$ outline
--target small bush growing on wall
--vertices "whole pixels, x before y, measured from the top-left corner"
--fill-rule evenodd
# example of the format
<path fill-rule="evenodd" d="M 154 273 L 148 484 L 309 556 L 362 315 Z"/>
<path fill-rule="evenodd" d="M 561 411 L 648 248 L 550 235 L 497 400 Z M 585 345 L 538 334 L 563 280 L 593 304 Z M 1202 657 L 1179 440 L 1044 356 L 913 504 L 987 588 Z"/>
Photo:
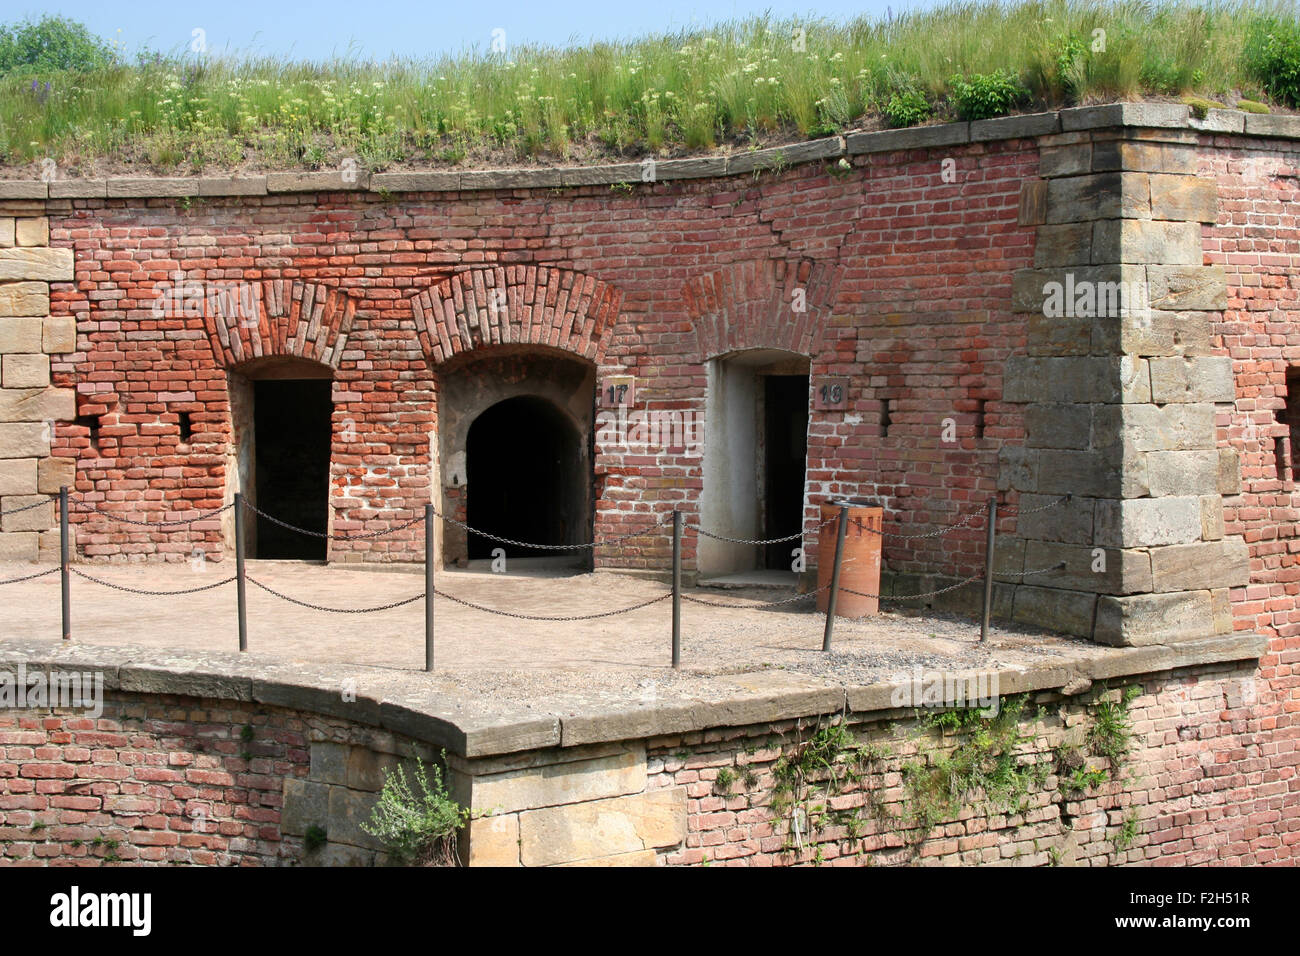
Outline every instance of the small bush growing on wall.
<path fill-rule="evenodd" d="M 932 107 L 923 93 L 915 89 L 900 89 L 892 95 L 882 110 L 890 125 L 897 128 L 911 126 L 921 123 L 932 115 Z"/>
<path fill-rule="evenodd" d="M 950 82 L 950 97 L 960 118 L 964 120 L 979 120 L 1005 115 L 1026 98 L 1027 91 L 1017 76 L 1011 72 L 997 71 L 990 74 L 977 74 L 967 79 L 955 75 Z"/>
<path fill-rule="evenodd" d="M 437 765 L 427 768 L 418 757 L 413 775 L 418 793 L 412 789 L 401 766 L 390 772 L 385 769 L 385 781 L 378 802 L 372 810 L 370 822 L 361 824 L 363 830 L 382 841 L 394 858 L 403 864 L 453 866 L 458 864 L 455 848 L 455 833 L 469 820 L 469 811 L 451 799 L 445 788 L 441 769 Z"/>

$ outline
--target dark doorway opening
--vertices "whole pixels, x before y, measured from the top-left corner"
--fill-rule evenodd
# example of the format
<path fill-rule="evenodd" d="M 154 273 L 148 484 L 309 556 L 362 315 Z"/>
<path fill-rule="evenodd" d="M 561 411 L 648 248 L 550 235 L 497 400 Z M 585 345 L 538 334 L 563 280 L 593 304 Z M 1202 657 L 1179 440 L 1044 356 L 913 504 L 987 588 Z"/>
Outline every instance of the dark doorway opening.
<path fill-rule="evenodd" d="M 283 521 L 322 535 L 327 531 L 330 456 L 332 436 L 332 382 L 327 379 L 276 379 L 253 381 L 255 452 L 255 499 L 258 509 Z M 293 532 L 258 515 L 256 533 L 256 558 L 326 560 L 326 539 Z"/>
<path fill-rule="evenodd" d="M 530 395 L 503 400 L 485 411 L 471 424 L 466 441 L 467 521 L 471 527 L 514 540 L 547 545 L 582 543 L 586 525 L 583 459 L 579 431 L 561 410 L 548 400 Z M 508 545 L 471 533 L 468 544 L 470 559 L 490 557 L 494 548 L 504 548 L 507 558 L 565 553 L 549 547 L 524 547 Z"/>
<path fill-rule="evenodd" d="M 764 375 L 764 537 L 771 539 L 797 534 L 803 528 L 804 514 L 803 506 L 809 412 L 808 377 L 804 375 Z M 791 553 L 798 541 L 766 545 L 764 551 L 764 568 L 789 570 L 792 563 Z"/>

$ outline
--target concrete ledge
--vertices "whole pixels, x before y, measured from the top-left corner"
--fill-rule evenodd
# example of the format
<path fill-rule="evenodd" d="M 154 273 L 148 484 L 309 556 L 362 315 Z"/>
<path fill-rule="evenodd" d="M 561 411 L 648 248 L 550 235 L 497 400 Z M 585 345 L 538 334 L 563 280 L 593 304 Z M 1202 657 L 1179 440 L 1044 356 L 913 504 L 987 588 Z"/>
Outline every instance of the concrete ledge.
<path fill-rule="evenodd" d="M 48 195 L 48 186 L 44 181 L 24 180 L 0 180 L 0 199 L 45 199 Z"/>
<path fill-rule="evenodd" d="M 200 178 L 198 182 L 198 195 L 204 197 L 262 195 L 267 195 L 267 176 L 257 177 L 211 178 Z"/>
<path fill-rule="evenodd" d="M 434 676 L 362 666 L 322 666 L 228 654 L 173 654 L 127 646 L 63 644 L 25 639 L 0 641 L 0 669 L 14 672 L 20 663 L 31 670 L 55 668 L 101 673 L 107 690 L 253 702 L 334 717 L 396 732 L 466 758 L 500 756 L 548 748 L 567 748 L 837 713 L 846 707 L 856 712 L 898 709 L 900 696 L 910 685 L 896 682 L 847 687 L 833 680 L 780 671 L 719 676 L 706 697 L 665 699 L 642 706 L 615 706 L 583 698 L 521 703 L 448 691 Z M 1116 648 L 1088 645 L 1066 660 L 1048 658 L 1041 666 L 997 670 L 1000 695 L 1057 690 L 1079 682 L 1141 676 L 1207 664 L 1257 660 L 1267 649 L 1267 639 L 1250 633 L 1181 640 L 1174 644 Z"/>
<path fill-rule="evenodd" d="M 881 131 L 849 134 L 846 138 L 847 153 L 851 155 L 964 144 L 970 142 L 970 122 L 955 123 Z"/>
<path fill-rule="evenodd" d="M 103 179 L 88 179 L 86 180 L 62 180 L 54 181 L 48 184 L 48 194 L 50 199 L 73 198 L 107 198 L 107 181 Z"/>
<path fill-rule="evenodd" d="M 177 197 L 194 196 L 198 194 L 198 180 L 182 178 L 109 178 L 107 182 L 107 198 L 132 198 Z"/>
<path fill-rule="evenodd" d="M 981 142 L 1005 139 L 1028 138 L 1058 133 L 1061 129 L 1059 112 L 1043 113 L 1003 117 L 985 120 L 975 121 L 970 124 L 970 138 L 972 142 Z"/>
<path fill-rule="evenodd" d="M 878 131 L 865 131 L 729 155 L 656 160 L 653 182 L 724 177 L 785 168 L 845 156 L 980 143 L 1110 129 L 1183 130 L 1184 137 L 1196 132 L 1234 134 L 1300 140 L 1300 116 L 1252 114 L 1226 109 L 1210 109 L 1204 119 L 1195 119 L 1187 105 L 1162 103 L 1119 103 L 1032 114 Z M 117 177 L 106 180 L 64 180 L 48 183 L 31 180 L 0 180 L 0 199 L 91 198 L 133 198 L 254 195 L 332 191 L 411 192 L 449 192 L 468 190 L 550 188 L 642 183 L 643 164 L 637 162 L 568 167 L 369 173 L 359 170 L 354 182 L 346 182 L 341 171 L 271 173 L 266 176 L 222 178 L 181 178 Z M 1177 133 L 1150 134 L 1157 137 L 1178 137 Z"/>
<path fill-rule="evenodd" d="M 1185 104 L 1141 103 L 1122 103 L 1064 109 L 1060 113 L 1062 128 L 1064 132 L 1087 130 L 1116 126 L 1159 128 L 1189 128 L 1190 108 Z"/>

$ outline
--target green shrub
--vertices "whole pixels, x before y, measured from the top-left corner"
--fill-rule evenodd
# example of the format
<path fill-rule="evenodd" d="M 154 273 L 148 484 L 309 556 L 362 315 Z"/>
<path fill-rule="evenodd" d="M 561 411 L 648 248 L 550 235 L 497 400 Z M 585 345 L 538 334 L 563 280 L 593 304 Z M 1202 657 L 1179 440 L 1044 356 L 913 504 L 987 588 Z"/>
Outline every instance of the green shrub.
<path fill-rule="evenodd" d="M 391 855 L 403 864 L 454 866 L 458 863 L 455 848 L 455 834 L 469 820 L 469 810 L 456 803 L 446 792 L 441 769 L 437 765 L 427 768 L 417 757 L 414 775 L 419 794 L 413 792 L 400 765 L 391 773 L 385 768 L 385 782 L 368 824 L 360 824 L 363 830 L 382 841 Z"/>
<path fill-rule="evenodd" d="M 889 124 L 894 127 L 904 127 L 916 125 L 929 118 L 933 112 L 933 108 L 923 93 L 915 88 L 897 90 L 887 102 L 882 111 Z"/>
<path fill-rule="evenodd" d="M 1244 51 L 1244 57 L 1249 71 L 1262 86 L 1267 95 L 1294 108 L 1300 103 L 1300 24 L 1272 19 L 1258 19 L 1252 25 L 1248 33 Z"/>
<path fill-rule="evenodd" d="M 91 70 L 111 64 L 116 58 L 108 45 L 92 35 L 84 25 L 62 17 L 48 15 L 35 22 L 30 20 L 0 27 L 0 77 L 15 72 L 46 72 L 60 70 Z"/>
<path fill-rule="evenodd" d="M 950 81 L 950 98 L 960 118 L 966 120 L 977 120 L 1006 115 L 1027 97 L 1027 91 L 1017 75 L 1008 71 L 997 71 L 990 74 L 972 76 L 967 80 L 955 75 Z"/>

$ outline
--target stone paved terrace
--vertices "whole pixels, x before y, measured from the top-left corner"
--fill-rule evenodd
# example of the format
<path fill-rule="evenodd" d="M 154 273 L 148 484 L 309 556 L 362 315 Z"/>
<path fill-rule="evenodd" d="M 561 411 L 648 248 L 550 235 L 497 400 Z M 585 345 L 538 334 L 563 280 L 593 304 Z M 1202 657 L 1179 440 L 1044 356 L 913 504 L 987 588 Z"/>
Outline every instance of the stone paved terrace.
<path fill-rule="evenodd" d="M 72 577 L 72 646 L 60 643 L 60 582 L 56 574 L 6 586 L 0 622 L 0 648 L 10 661 L 67 658 L 158 673 L 159 691 L 184 692 L 187 674 L 224 675 L 199 679 L 189 689 L 197 696 L 240 696 L 243 692 L 204 681 L 263 679 L 325 692 L 311 701 L 320 707 L 346 681 L 375 702 L 399 700 L 435 722 L 417 734 L 464 752 L 508 752 L 518 747 L 543 745 L 563 727 L 563 745 L 633 736 L 686 722 L 695 727 L 841 709 L 846 701 L 852 709 L 888 707 L 890 690 L 917 672 L 1000 672 L 1002 693 L 1259 654 L 1253 634 L 1133 648 L 1108 648 L 1080 639 L 997 625 L 982 645 L 977 623 L 956 617 L 891 609 L 870 620 L 837 620 L 833 653 L 821 653 L 823 617 L 812 610 L 813 599 L 772 610 L 761 607 L 781 591 L 688 591 L 731 608 L 683 604 L 683 668 L 670 668 L 670 603 L 666 600 L 627 614 L 585 622 L 534 622 L 498 617 L 438 599 L 435 674 L 423 673 L 423 603 L 365 615 L 330 614 L 296 607 L 248 585 L 249 653 L 238 655 L 234 584 L 178 598 L 142 596 Z M 438 589 L 485 605 L 544 615 L 583 614 L 635 604 L 668 591 L 663 583 L 612 573 L 499 577 L 487 573 L 445 572 L 438 577 Z M 297 599 L 335 607 L 371 607 L 422 593 L 420 574 L 249 561 L 249 576 Z M 87 565 L 77 569 L 125 588 L 175 591 L 228 577 L 234 569 L 210 564 L 201 577 L 187 565 Z M 0 581 L 32 572 L 31 564 L 0 563 Z"/>

